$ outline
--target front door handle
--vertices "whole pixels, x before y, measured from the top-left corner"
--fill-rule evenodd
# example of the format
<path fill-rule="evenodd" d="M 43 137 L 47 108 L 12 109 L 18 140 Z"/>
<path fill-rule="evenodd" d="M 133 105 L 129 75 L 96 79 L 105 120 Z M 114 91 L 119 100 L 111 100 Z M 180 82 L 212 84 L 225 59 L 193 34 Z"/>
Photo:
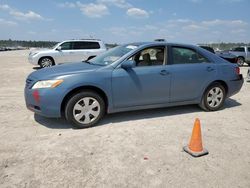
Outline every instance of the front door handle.
<path fill-rule="evenodd" d="M 211 67 L 207 67 L 206 71 L 207 70 L 209 72 L 216 70 L 215 69 Z"/>
<path fill-rule="evenodd" d="M 166 75 L 171 74 L 166 70 L 161 70 L 160 73 L 162 75 Z"/>

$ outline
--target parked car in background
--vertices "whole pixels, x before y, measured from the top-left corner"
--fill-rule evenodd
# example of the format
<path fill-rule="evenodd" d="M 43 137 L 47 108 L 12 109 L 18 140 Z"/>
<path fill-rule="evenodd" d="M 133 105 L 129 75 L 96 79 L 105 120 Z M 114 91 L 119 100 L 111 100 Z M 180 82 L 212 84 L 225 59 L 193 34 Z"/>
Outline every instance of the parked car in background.
<path fill-rule="evenodd" d="M 244 62 L 248 64 L 249 66 L 250 64 L 250 47 L 248 46 L 241 46 L 243 47 L 238 47 L 234 48 L 231 50 L 229 50 L 229 54 L 230 53 L 237 56 L 238 60 L 237 62 L 239 66 L 243 66 L 244 64 Z"/>
<path fill-rule="evenodd" d="M 50 49 L 35 51 L 30 52 L 29 56 L 28 58 L 30 63 L 34 65 L 39 65 L 41 68 L 48 67 L 58 64 L 67 63 L 78 62 L 84 60 L 90 59 L 106 51 L 106 47 L 102 40 L 97 40 L 93 39 L 89 39 L 87 40 L 69 40 L 61 42 L 56 45 L 51 49 Z"/>
<path fill-rule="evenodd" d="M 0 51 L 6 51 L 4 47 L 0 47 Z"/>
<path fill-rule="evenodd" d="M 228 52 L 215 52 L 215 54 L 216 54 L 222 58 L 232 63 L 238 63 L 238 57 L 237 56 L 232 54 Z"/>
<path fill-rule="evenodd" d="M 65 116 L 68 121 L 78 128 L 86 128 L 94 125 L 107 113 L 173 106 L 180 105 L 197 104 L 206 111 L 214 111 L 219 109 L 223 106 L 225 99 L 237 93 L 242 88 L 243 80 L 238 65 L 229 63 L 216 55 L 196 46 L 161 42 L 150 42 L 146 43 L 133 43 L 116 47 L 88 61 L 84 62 L 61 65 L 39 70 L 34 72 L 29 75 L 26 81 L 25 92 L 25 97 L 27 108 L 38 114 L 49 117 L 60 117 Z"/>
<path fill-rule="evenodd" d="M 232 63 L 237 63 L 238 61 L 238 57 L 235 55 L 231 54 L 227 52 L 215 52 L 213 48 L 208 46 L 200 46 L 200 47 L 209 51 L 212 53 L 216 54 L 222 58 Z"/>

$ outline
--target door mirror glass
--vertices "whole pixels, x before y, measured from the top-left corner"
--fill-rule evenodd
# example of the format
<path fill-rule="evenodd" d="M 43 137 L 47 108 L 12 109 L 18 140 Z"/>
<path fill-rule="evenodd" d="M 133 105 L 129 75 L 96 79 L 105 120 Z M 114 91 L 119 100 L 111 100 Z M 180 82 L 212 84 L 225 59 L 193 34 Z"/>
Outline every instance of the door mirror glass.
<path fill-rule="evenodd" d="M 136 65 L 136 64 L 134 60 L 128 60 L 124 62 L 123 62 L 121 66 L 123 69 L 131 69 L 135 67 Z"/>

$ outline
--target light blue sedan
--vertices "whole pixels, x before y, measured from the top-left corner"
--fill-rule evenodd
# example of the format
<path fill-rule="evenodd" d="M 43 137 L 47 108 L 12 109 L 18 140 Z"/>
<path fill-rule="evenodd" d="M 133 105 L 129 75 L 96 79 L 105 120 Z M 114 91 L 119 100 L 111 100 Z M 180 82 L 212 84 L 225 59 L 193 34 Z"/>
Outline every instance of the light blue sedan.
<path fill-rule="evenodd" d="M 214 111 L 221 108 L 226 98 L 231 96 L 240 91 L 243 83 L 243 79 L 238 66 L 234 64 L 229 63 L 216 55 L 196 46 L 177 44 L 162 42 L 149 42 L 145 43 L 134 43 L 118 46 L 86 62 L 74 63 L 47 68 L 31 73 L 26 80 L 25 97 L 27 108 L 38 114 L 48 117 L 64 117 L 77 128 L 85 128 L 93 126 L 107 113 L 173 106 L 179 105 L 198 104 L 203 109 L 207 111 Z"/>

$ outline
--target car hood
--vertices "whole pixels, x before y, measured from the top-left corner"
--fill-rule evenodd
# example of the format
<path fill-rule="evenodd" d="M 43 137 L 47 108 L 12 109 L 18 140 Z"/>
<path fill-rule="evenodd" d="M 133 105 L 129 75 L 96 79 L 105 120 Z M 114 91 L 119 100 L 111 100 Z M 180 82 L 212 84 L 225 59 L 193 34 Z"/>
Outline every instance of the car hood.
<path fill-rule="evenodd" d="M 34 49 L 30 51 L 29 55 L 31 55 L 37 53 L 46 53 L 53 52 L 56 50 L 48 48 L 43 48 L 45 49 Z"/>
<path fill-rule="evenodd" d="M 34 72 L 30 74 L 29 78 L 30 77 L 40 80 L 49 79 L 62 76 L 66 76 L 74 74 L 85 73 L 93 71 L 95 71 L 98 69 L 102 68 L 102 66 L 95 65 L 82 62 L 78 62 L 80 63 L 74 63 L 58 65 L 52 67 L 46 68 L 41 69 Z"/>

